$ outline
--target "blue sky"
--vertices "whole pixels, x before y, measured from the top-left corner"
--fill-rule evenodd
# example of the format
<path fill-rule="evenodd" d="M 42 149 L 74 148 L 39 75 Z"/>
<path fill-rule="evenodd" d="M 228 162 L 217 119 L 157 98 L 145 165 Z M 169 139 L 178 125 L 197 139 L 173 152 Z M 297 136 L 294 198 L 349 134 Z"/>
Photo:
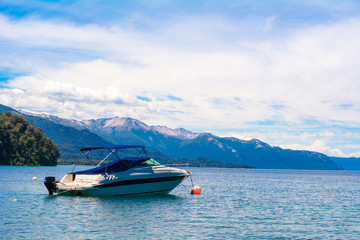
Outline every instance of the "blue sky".
<path fill-rule="evenodd" d="M 151 125 L 165 125 L 173 128 L 182 127 L 197 132 L 207 131 L 222 136 L 233 136 L 243 139 L 257 138 L 275 146 L 287 148 L 313 150 L 336 156 L 360 156 L 360 44 L 360 1 L 159 1 L 0 1 L 0 103 L 18 109 L 51 114 L 66 118 L 83 119 L 118 116 L 135 118 Z"/>

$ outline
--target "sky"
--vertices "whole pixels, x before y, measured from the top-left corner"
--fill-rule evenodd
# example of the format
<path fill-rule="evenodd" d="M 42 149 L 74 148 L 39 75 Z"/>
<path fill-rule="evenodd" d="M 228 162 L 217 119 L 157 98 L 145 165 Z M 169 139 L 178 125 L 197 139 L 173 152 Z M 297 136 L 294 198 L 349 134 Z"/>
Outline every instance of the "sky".
<path fill-rule="evenodd" d="M 144 1 L 128 0 L 114 1 L 26 1 L 0 0 L 0 103 L 17 109 L 79 120 L 117 117 L 131 117 L 152 125 L 164 125 L 173 128 L 181 127 L 194 132 L 208 132 L 225 137 L 235 137 L 246 140 L 257 138 L 271 145 L 285 148 L 318 151 L 331 156 L 360 158 L 360 1 L 236 1 L 164 0 Z"/>

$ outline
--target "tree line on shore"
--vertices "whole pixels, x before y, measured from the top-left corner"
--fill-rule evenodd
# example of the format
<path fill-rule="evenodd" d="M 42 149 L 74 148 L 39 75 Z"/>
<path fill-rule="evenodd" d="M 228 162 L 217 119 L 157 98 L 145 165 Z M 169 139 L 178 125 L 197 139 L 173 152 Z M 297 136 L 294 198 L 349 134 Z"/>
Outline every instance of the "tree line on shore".
<path fill-rule="evenodd" d="M 9 111 L 4 114 L 0 113 L 0 165 L 15 165 L 20 166 L 24 165 L 29 166 L 55 166 L 60 155 L 59 148 L 44 134 L 40 128 L 36 128 L 34 124 L 27 121 L 23 118 L 12 114 Z"/>

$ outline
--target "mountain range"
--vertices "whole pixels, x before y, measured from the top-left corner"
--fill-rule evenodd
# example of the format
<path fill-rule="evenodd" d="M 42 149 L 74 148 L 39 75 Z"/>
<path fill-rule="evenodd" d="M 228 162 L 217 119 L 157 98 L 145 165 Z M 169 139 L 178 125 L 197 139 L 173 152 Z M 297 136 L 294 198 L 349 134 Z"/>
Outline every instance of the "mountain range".
<path fill-rule="evenodd" d="M 332 157 L 331 156 L 331 160 L 332 160 L 336 163 L 340 165 L 344 170 L 353 171 L 360 171 L 360 158 L 350 157 L 350 158 Z"/>
<path fill-rule="evenodd" d="M 232 137 L 221 137 L 208 133 L 195 133 L 182 128 L 171 129 L 165 126 L 150 126 L 138 120 L 124 117 L 105 118 L 81 121 L 70 119 L 60 118 L 56 116 L 18 111 L 0 104 L 0 112 L 4 112 L 9 111 L 26 119 L 42 129 L 47 136 L 52 138 L 53 142 L 60 148 L 61 158 L 65 159 L 74 158 L 79 158 L 79 148 L 89 146 L 96 146 L 116 144 L 136 144 L 145 145 L 147 149 L 151 152 L 164 157 L 176 159 L 189 159 L 191 162 L 199 159 L 205 159 L 226 164 L 243 164 L 257 168 L 270 169 L 322 169 L 335 170 L 342 169 L 340 165 L 327 156 L 317 152 L 293 150 L 270 146 L 270 145 L 257 139 L 247 140 L 242 140 Z"/>

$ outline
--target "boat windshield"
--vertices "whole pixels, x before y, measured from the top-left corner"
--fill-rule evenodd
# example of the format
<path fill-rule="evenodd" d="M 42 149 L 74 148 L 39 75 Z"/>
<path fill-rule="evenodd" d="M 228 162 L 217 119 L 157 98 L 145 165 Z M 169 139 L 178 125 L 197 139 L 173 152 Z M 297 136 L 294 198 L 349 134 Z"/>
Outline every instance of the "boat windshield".
<path fill-rule="evenodd" d="M 160 163 L 155 160 L 151 158 L 151 159 L 148 160 L 143 162 L 143 163 L 140 164 L 140 166 L 154 166 L 161 165 Z"/>

